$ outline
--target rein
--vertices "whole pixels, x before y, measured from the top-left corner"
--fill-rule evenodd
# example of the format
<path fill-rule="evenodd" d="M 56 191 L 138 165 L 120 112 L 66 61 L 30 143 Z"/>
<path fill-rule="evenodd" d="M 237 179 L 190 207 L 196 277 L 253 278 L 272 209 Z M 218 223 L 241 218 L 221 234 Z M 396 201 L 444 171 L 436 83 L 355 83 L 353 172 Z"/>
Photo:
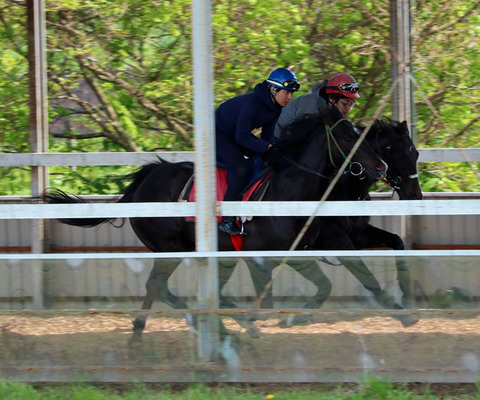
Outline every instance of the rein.
<path fill-rule="evenodd" d="M 334 167 L 338 169 L 336 165 L 333 160 L 331 145 L 331 140 L 333 141 L 335 145 L 342 155 L 345 160 L 347 157 L 338 144 L 333 135 L 333 129 L 341 122 L 345 120 L 346 120 L 346 118 L 342 118 L 336 122 L 331 128 L 326 124 L 325 125 L 326 133 L 327 137 L 328 149 L 330 161 Z M 351 164 L 351 162 L 348 163 Z"/>
<path fill-rule="evenodd" d="M 323 174 L 319 172 L 309 168 L 305 167 L 302 165 L 288 158 L 282 154 L 281 153 L 282 158 L 283 158 L 289 162 L 293 165 L 300 169 L 304 171 L 315 175 L 321 177 L 325 179 L 329 179 L 332 177 Z"/>
<path fill-rule="evenodd" d="M 338 171 L 338 168 L 334 162 L 333 157 L 331 151 L 331 145 L 330 138 L 335 144 L 335 145 L 342 155 L 345 160 L 347 157 L 338 144 L 335 139 L 333 135 L 333 131 L 338 124 L 347 118 L 341 118 L 331 127 L 325 124 L 329 157 L 331 163 Z M 323 174 L 319 172 L 306 167 L 290 159 L 282 154 L 279 155 L 293 165 L 300 169 L 304 171 L 326 179 L 331 179 L 331 177 Z M 350 173 L 355 176 L 359 176 L 363 173 L 365 169 L 360 163 L 356 162 L 349 161 L 350 169 Z M 357 165 L 359 166 L 359 172 L 353 172 L 352 167 Z"/>

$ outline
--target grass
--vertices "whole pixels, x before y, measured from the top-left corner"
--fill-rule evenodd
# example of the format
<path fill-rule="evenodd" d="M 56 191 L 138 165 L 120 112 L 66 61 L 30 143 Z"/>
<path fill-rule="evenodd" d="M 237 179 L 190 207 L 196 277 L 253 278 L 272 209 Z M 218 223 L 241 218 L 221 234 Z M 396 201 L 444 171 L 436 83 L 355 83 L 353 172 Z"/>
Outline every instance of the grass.
<path fill-rule="evenodd" d="M 391 383 L 373 380 L 357 385 L 293 385 L 289 386 L 272 384 L 250 386 L 246 385 L 222 384 L 213 385 L 195 384 L 175 385 L 177 386 L 136 384 L 130 385 L 106 384 L 101 386 L 85 384 L 32 384 L 21 382 L 0 382 L 0 400 L 124 400 L 204 400 L 208 399 L 221 400 L 331 400 L 380 400 L 389 399 L 394 400 L 437 399 L 450 400 L 459 399 L 480 400 L 480 386 L 470 385 L 468 390 L 460 390 L 460 393 L 449 393 L 445 389 L 439 393 L 434 393 L 428 385 L 422 387 L 422 391 L 409 389 L 408 385 L 395 385 Z"/>

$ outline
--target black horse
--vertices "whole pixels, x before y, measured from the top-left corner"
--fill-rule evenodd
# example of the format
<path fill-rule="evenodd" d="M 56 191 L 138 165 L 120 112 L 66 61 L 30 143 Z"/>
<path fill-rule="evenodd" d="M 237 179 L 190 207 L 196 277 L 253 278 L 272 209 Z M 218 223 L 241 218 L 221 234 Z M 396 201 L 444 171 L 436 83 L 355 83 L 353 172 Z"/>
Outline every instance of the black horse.
<path fill-rule="evenodd" d="M 290 126 L 292 140 L 280 147 L 283 162 L 277 163 L 270 183 L 263 197 L 263 201 L 310 201 L 319 200 L 327 187 L 330 178 L 335 172 L 335 165 L 341 165 L 354 146 L 359 136 L 359 131 L 335 109 L 320 115 L 310 116 Z M 193 164 L 189 162 L 171 163 L 161 160 L 157 162 L 146 164 L 134 174 L 125 178 L 133 180 L 117 201 L 122 202 L 175 202 L 193 173 Z M 195 251 L 195 239 L 194 224 L 181 217 L 169 217 L 167 218 L 131 218 L 130 222 L 137 236 L 151 250 L 155 252 Z M 282 250 L 289 249 L 293 241 L 302 228 L 306 218 L 290 217 L 257 217 L 248 223 L 248 235 L 244 239 L 243 250 Z M 185 303 L 169 291 L 167 282 L 176 267 L 168 260 L 157 259 L 147 282 L 147 294 L 141 309 L 150 309 L 155 297 L 175 308 L 186 308 Z M 357 150 L 350 164 L 350 169 L 367 177 L 372 180 L 378 180 L 385 175 L 386 165 L 364 140 Z M 70 196 L 58 190 L 51 190 L 44 193 L 42 197 L 45 203 L 77 203 L 86 201 L 78 196 Z M 88 218 L 86 219 L 60 219 L 63 223 L 83 227 L 91 227 L 114 220 L 107 218 Z M 313 246 L 319 228 L 312 226 L 299 244 L 298 248 Z M 219 233 L 219 250 L 234 250 L 230 235 Z M 270 271 L 255 269 L 252 278 L 254 282 L 263 282 L 268 278 Z M 225 284 L 233 270 L 232 266 L 224 264 L 221 269 L 221 285 Z M 134 323 L 135 329 L 143 329 L 146 318 L 138 317 Z M 221 297 L 221 306 L 228 307 L 233 305 L 229 300 Z M 256 284 L 257 293 L 264 289 Z"/>
<path fill-rule="evenodd" d="M 423 198 L 416 168 L 418 153 L 410 137 L 406 122 L 401 123 L 385 119 L 376 121 L 366 137 L 367 141 L 386 162 L 389 166 L 386 181 L 397 193 L 401 200 L 415 200 Z M 361 216 L 327 217 L 322 218 L 321 228 L 316 241 L 312 248 L 320 250 L 356 250 L 370 248 L 390 248 L 394 250 L 405 250 L 405 245 L 402 239 L 397 235 L 374 226 L 369 223 L 369 217 Z M 359 279 L 365 288 L 372 292 L 379 303 L 386 308 L 403 308 L 382 290 L 379 283 L 360 259 L 340 258 L 340 262 Z M 329 200 L 370 200 L 368 189 L 372 182 L 345 175 L 338 183 L 331 193 Z M 411 308 L 413 299 L 411 289 L 409 274 L 405 259 L 397 257 L 395 261 L 397 269 L 397 278 L 402 294 L 402 304 Z M 402 321 L 407 324 L 414 320 L 410 319 Z M 346 192 L 351 197 L 345 198 Z"/>
<path fill-rule="evenodd" d="M 389 166 L 385 180 L 397 193 L 401 200 L 423 199 L 416 167 L 418 153 L 410 137 L 407 124 L 386 119 L 376 120 L 366 136 L 366 140 Z M 331 217 L 318 217 L 316 223 L 319 228 L 317 237 L 310 249 L 319 250 L 357 250 L 369 248 L 388 248 L 396 250 L 405 250 L 405 245 L 402 239 L 397 235 L 369 224 L 369 217 L 359 216 L 333 216 Z M 396 257 L 397 280 L 402 294 L 402 304 L 398 304 L 391 295 L 384 291 L 375 276 L 359 257 L 338 257 L 340 264 L 353 274 L 367 290 L 371 292 L 378 303 L 384 308 L 395 309 L 412 308 L 413 300 L 409 271 L 406 260 L 401 257 Z M 374 181 L 364 176 L 356 176 L 347 172 L 341 176 L 328 197 L 328 201 L 353 200 L 370 200 L 369 189 Z M 306 304 L 304 308 L 319 308 L 329 296 L 333 286 L 323 273 L 319 276 L 319 267 L 315 261 L 299 261 L 291 260 L 288 264 L 310 281 L 322 280 L 323 292 L 317 291 L 316 295 Z M 307 315 L 294 315 L 282 322 L 282 327 L 307 322 L 311 317 Z M 403 326 L 412 325 L 418 321 L 414 316 L 400 317 Z M 272 270 L 275 266 L 266 258 L 262 263 L 265 270 Z"/>

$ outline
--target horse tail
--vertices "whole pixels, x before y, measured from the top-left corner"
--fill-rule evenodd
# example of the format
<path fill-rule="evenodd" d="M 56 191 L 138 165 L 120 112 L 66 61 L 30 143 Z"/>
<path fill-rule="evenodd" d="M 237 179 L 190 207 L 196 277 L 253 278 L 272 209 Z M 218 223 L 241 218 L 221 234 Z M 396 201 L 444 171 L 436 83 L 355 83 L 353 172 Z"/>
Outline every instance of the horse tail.
<path fill-rule="evenodd" d="M 148 175 L 160 165 L 169 163 L 159 157 L 156 161 L 143 166 L 135 172 L 127 175 L 122 178 L 122 180 L 132 180 L 132 182 L 118 195 L 114 201 L 120 203 L 124 203 L 131 202 L 135 192 Z M 90 203 L 84 198 L 77 195 L 70 195 L 59 189 L 53 188 L 49 190 L 46 190 L 40 197 L 41 201 L 48 204 L 81 204 Z M 62 223 L 69 225 L 88 228 L 97 226 L 103 223 L 110 223 L 116 227 L 121 227 L 125 222 L 124 217 L 119 225 L 112 223 L 119 218 L 63 218 L 58 220 Z"/>
<path fill-rule="evenodd" d="M 69 195 L 61 190 L 56 188 L 52 188 L 52 189 L 45 191 L 40 197 L 43 202 L 49 204 L 81 204 L 90 203 L 85 199 L 76 195 Z M 96 226 L 103 223 L 108 222 L 112 223 L 116 218 L 63 218 L 58 220 L 62 223 L 69 225 L 88 228 Z"/>

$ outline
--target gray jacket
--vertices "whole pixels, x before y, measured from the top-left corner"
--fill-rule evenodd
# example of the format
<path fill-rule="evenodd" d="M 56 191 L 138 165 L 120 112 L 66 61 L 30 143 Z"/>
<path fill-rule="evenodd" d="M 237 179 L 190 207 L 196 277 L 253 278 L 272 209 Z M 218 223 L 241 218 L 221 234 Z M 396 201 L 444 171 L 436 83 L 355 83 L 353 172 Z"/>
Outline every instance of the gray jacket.
<path fill-rule="evenodd" d="M 321 110 L 329 109 L 326 99 L 323 97 L 325 94 L 323 89 L 327 86 L 328 81 L 327 79 L 322 82 L 314 85 L 311 90 L 311 93 L 302 95 L 291 100 L 283 109 L 275 127 L 275 137 L 280 138 L 282 129 L 286 126 L 303 117 L 309 114 L 316 114 Z"/>

